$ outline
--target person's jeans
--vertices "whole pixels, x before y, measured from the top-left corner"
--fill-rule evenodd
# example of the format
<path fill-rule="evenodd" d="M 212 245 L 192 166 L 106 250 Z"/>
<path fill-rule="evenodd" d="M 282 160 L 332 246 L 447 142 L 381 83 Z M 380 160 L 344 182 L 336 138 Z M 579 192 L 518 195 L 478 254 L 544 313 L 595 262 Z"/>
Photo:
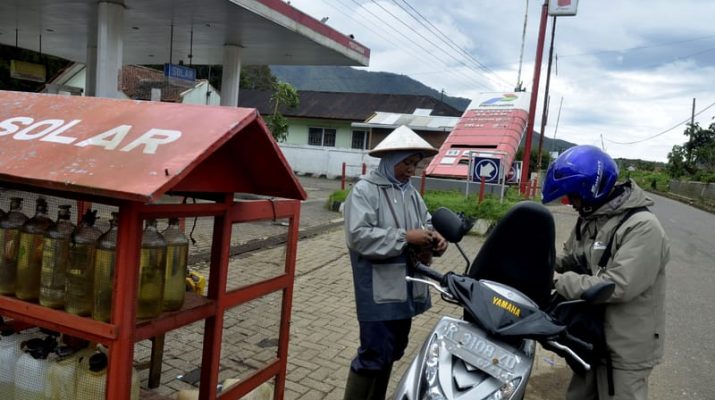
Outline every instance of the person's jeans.
<path fill-rule="evenodd" d="M 411 319 L 401 319 L 403 320 L 359 322 L 360 328 L 360 346 L 357 354 L 350 364 L 353 371 L 365 374 L 375 373 L 390 368 L 393 363 L 401 358 L 408 343 L 408 338 L 411 326 Z"/>

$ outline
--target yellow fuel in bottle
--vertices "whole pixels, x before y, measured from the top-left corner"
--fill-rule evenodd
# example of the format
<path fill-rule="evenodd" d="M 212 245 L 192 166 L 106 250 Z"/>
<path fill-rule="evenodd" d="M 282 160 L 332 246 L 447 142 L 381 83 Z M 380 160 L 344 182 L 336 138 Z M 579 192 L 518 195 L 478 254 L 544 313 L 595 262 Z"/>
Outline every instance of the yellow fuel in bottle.
<path fill-rule="evenodd" d="M 169 225 L 162 233 L 167 244 L 165 281 L 163 301 L 163 309 L 166 311 L 172 311 L 180 309 L 183 305 L 185 299 L 186 287 L 186 271 L 187 265 L 189 240 L 179 228 L 179 218 L 170 218 Z"/>
<path fill-rule="evenodd" d="M 114 273 L 115 268 L 116 248 L 118 229 L 118 213 L 114 212 L 110 221 L 110 229 L 98 238 L 95 260 L 94 282 L 93 289 L 93 301 L 92 318 L 100 321 L 109 322 L 111 314 L 112 296 Z"/>
<path fill-rule="evenodd" d="M 47 201 L 43 198 L 38 198 L 36 202 L 36 214 L 24 224 L 20 230 L 20 235 L 17 264 L 17 278 L 15 295 L 19 299 L 29 301 L 34 301 L 39 298 L 41 269 L 42 265 L 44 236 L 47 230 L 55 224 L 47 215 Z"/>
<path fill-rule="evenodd" d="M 65 307 L 66 311 L 75 315 L 88 316 L 92 314 L 93 298 L 94 271 L 96 244 L 98 239 L 102 232 L 94 226 L 97 210 L 89 210 L 84 215 L 82 221 L 73 234 L 69 249 L 69 261 L 67 272 Z"/>
<path fill-rule="evenodd" d="M 147 220 L 145 229 L 142 238 L 140 262 L 139 270 L 140 278 L 138 292 L 138 306 L 136 316 L 139 319 L 152 318 L 161 314 L 162 310 L 166 265 L 166 242 L 157 229 L 155 220 Z"/>
<path fill-rule="evenodd" d="M 19 197 L 13 197 L 7 214 L 2 218 L 0 218 L 0 294 L 5 295 L 14 295 L 16 287 L 17 267 L 17 258 L 19 246 L 19 237 L 20 229 L 28 219 L 22 212 L 22 203 L 23 199 Z"/>
<path fill-rule="evenodd" d="M 70 205 L 62 205 L 57 208 L 59 208 L 57 221 L 55 225 L 46 232 L 43 245 L 43 255 L 41 273 L 39 301 L 41 305 L 52 308 L 62 308 L 65 303 L 65 289 L 66 273 L 69 257 L 70 237 L 76 227 L 70 221 L 71 214 Z"/>

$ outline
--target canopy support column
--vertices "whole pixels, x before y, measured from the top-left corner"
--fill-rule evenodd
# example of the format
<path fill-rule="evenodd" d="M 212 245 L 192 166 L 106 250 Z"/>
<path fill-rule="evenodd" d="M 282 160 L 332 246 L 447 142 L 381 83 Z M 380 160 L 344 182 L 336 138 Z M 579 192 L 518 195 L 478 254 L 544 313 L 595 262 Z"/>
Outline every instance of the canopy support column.
<path fill-rule="evenodd" d="M 96 78 L 95 93 L 97 97 L 118 98 L 122 97 L 118 89 L 121 69 L 123 64 L 123 27 L 124 5 L 113 2 L 100 2 L 97 6 L 97 40 L 96 63 Z"/>
<path fill-rule="evenodd" d="M 221 90 L 221 106 L 231 106 L 235 107 L 238 105 L 239 87 L 241 66 L 240 51 L 240 45 L 224 45 L 223 58 L 223 68 Z"/>

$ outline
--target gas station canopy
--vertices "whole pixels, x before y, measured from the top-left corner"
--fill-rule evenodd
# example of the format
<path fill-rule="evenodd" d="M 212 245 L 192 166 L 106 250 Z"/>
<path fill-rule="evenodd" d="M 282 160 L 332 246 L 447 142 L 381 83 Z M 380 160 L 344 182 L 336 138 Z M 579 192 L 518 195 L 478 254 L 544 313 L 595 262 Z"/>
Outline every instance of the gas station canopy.
<path fill-rule="evenodd" d="M 108 3 L 123 3 L 123 63 L 128 64 L 154 64 L 177 63 L 180 59 L 186 64 L 222 64 L 224 45 L 234 45 L 240 47 L 242 64 L 250 65 L 368 65 L 370 50 L 346 35 L 279 0 L 113 0 Z M 0 43 L 36 51 L 82 63 L 87 61 L 87 49 L 97 36 L 97 4 L 105 1 L 89 0 L 1 0 L 0 5 Z"/>

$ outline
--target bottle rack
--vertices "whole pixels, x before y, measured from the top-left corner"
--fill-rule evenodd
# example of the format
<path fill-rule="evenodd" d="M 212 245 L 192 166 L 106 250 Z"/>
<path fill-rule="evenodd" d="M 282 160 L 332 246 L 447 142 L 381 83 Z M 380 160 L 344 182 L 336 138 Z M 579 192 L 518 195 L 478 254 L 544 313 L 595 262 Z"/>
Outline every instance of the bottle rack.
<path fill-rule="evenodd" d="M 125 399 L 129 397 L 134 342 L 152 338 L 197 321 L 205 320 L 204 347 L 202 360 L 201 399 L 216 399 L 216 391 L 224 311 L 277 290 L 283 290 L 282 308 L 278 352 L 276 359 L 263 369 L 221 395 L 221 398 L 239 398 L 271 377 L 276 376 L 276 394 L 284 390 L 288 339 L 288 331 L 298 232 L 299 202 L 295 200 L 234 202 L 228 195 L 223 201 L 212 204 L 161 205 L 143 205 L 132 203 L 119 205 L 119 228 L 111 323 L 106 323 L 52 309 L 6 296 L 0 296 L 0 315 L 29 324 L 57 331 L 106 345 L 109 349 L 107 399 Z M 149 218 L 166 218 L 177 215 L 183 217 L 214 216 L 214 230 L 207 297 L 189 293 L 181 310 L 162 313 L 159 317 L 137 322 L 135 318 L 139 251 L 141 243 L 142 220 Z M 275 218 L 289 218 L 288 249 L 284 274 L 268 280 L 230 291 L 226 290 L 228 263 L 228 252 L 232 224 Z"/>

